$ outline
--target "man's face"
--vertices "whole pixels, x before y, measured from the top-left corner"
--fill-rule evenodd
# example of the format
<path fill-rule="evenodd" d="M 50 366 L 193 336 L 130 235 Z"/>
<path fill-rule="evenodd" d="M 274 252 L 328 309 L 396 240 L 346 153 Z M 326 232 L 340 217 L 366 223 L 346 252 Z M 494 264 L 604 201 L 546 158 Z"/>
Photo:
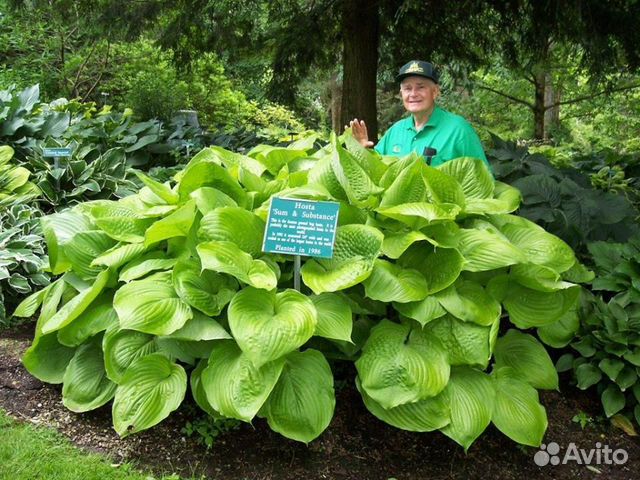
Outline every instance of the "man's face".
<path fill-rule="evenodd" d="M 409 76 L 402 80 L 400 87 L 400 91 L 404 106 L 407 111 L 413 114 L 433 111 L 436 99 L 439 93 L 439 88 L 437 84 L 430 79 L 419 76 Z"/>

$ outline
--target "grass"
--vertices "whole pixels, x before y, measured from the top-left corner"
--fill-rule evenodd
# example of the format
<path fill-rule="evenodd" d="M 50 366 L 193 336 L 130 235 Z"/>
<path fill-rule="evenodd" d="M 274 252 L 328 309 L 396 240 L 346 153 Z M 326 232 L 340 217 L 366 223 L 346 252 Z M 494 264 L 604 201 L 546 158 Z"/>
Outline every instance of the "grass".
<path fill-rule="evenodd" d="M 68 440 L 53 429 L 34 426 L 17 422 L 11 419 L 5 412 L 0 409 L 0 480 L 156 480 L 154 476 L 139 472 L 132 464 L 123 464 L 115 466 L 103 455 L 85 452 L 73 446 Z M 177 475 L 160 477 L 164 480 L 181 480 Z"/>

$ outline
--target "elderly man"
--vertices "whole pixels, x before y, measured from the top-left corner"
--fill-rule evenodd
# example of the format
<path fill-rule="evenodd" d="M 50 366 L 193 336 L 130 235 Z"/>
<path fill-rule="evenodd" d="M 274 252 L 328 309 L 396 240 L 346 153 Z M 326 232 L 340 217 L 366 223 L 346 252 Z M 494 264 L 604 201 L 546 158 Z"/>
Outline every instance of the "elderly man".
<path fill-rule="evenodd" d="M 442 109 L 436 105 L 436 100 L 440 92 L 438 72 L 431 63 L 415 60 L 404 65 L 396 78 L 400 85 L 400 92 L 404 107 L 411 115 L 396 122 L 383 136 L 374 148 L 382 155 L 404 156 L 414 151 L 423 155 L 429 164 L 436 166 L 455 158 L 467 156 L 481 159 L 488 165 L 481 143 L 472 126 L 462 117 Z M 354 137 L 365 147 L 374 147 L 373 142 L 369 140 L 365 122 L 354 119 L 350 123 Z"/>

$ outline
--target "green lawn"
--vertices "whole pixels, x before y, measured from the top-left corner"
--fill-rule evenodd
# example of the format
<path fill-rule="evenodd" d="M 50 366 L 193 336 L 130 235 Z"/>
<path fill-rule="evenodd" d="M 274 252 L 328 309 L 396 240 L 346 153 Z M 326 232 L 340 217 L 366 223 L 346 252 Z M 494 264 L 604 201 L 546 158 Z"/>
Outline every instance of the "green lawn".
<path fill-rule="evenodd" d="M 154 476 L 137 471 L 130 463 L 114 467 L 107 457 L 97 454 L 87 453 L 73 446 L 68 440 L 53 429 L 24 424 L 14 421 L 0 408 L 0 480 L 155 480 Z M 168 477 L 161 477 L 165 480 L 179 480 L 179 476 L 173 475 Z"/>

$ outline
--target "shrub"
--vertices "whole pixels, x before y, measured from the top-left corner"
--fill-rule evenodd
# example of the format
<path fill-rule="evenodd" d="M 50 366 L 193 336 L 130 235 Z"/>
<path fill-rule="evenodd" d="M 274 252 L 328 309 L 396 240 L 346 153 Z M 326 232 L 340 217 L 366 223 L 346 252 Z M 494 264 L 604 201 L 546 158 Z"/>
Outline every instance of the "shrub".
<path fill-rule="evenodd" d="M 136 194 L 118 201 L 93 201 L 43 219 L 52 272 L 62 277 L 24 301 L 14 314 L 31 316 L 41 307 L 35 339 L 22 361 L 32 374 L 46 382 L 63 384 L 63 402 L 71 411 L 88 411 L 113 400 L 113 422 L 119 435 L 129 435 L 159 423 L 182 403 L 188 384 L 198 405 L 208 414 L 250 422 L 256 416 L 265 417 L 271 428 L 289 438 L 309 443 L 329 425 L 335 406 L 333 377 L 327 357 L 355 361 L 358 388 L 368 409 L 386 423 L 412 431 L 440 430 L 467 449 L 491 422 L 516 442 L 539 446 L 547 425 L 545 408 L 539 403 L 537 389 L 557 389 L 558 377 L 544 346 L 524 330 L 535 328 L 551 342 L 567 330 L 565 322 L 574 316 L 580 281 L 591 279 L 564 242 L 527 220 L 510 214 L 520 204 L 519 192 L 503 183 L 495 182 L 481 161 L 465 157 L 433 169 L 416 156 L 382 158 L 346 136 L 347 151 L 334 136 L 330 145 L 311 154 L 313 136 L 289 149 L 260 145 L 244 156 L 216 147 L 203 149 L 172 182 L 161 183 L 139 174 L 145 186 Z M 333 259 L 305 258 L 301 269 L 302 291 L 293 290 L 294 262 L 292 257 L 261 252 L 269 200 L 273 195 L 340 202 L 340 212 Z"/>

